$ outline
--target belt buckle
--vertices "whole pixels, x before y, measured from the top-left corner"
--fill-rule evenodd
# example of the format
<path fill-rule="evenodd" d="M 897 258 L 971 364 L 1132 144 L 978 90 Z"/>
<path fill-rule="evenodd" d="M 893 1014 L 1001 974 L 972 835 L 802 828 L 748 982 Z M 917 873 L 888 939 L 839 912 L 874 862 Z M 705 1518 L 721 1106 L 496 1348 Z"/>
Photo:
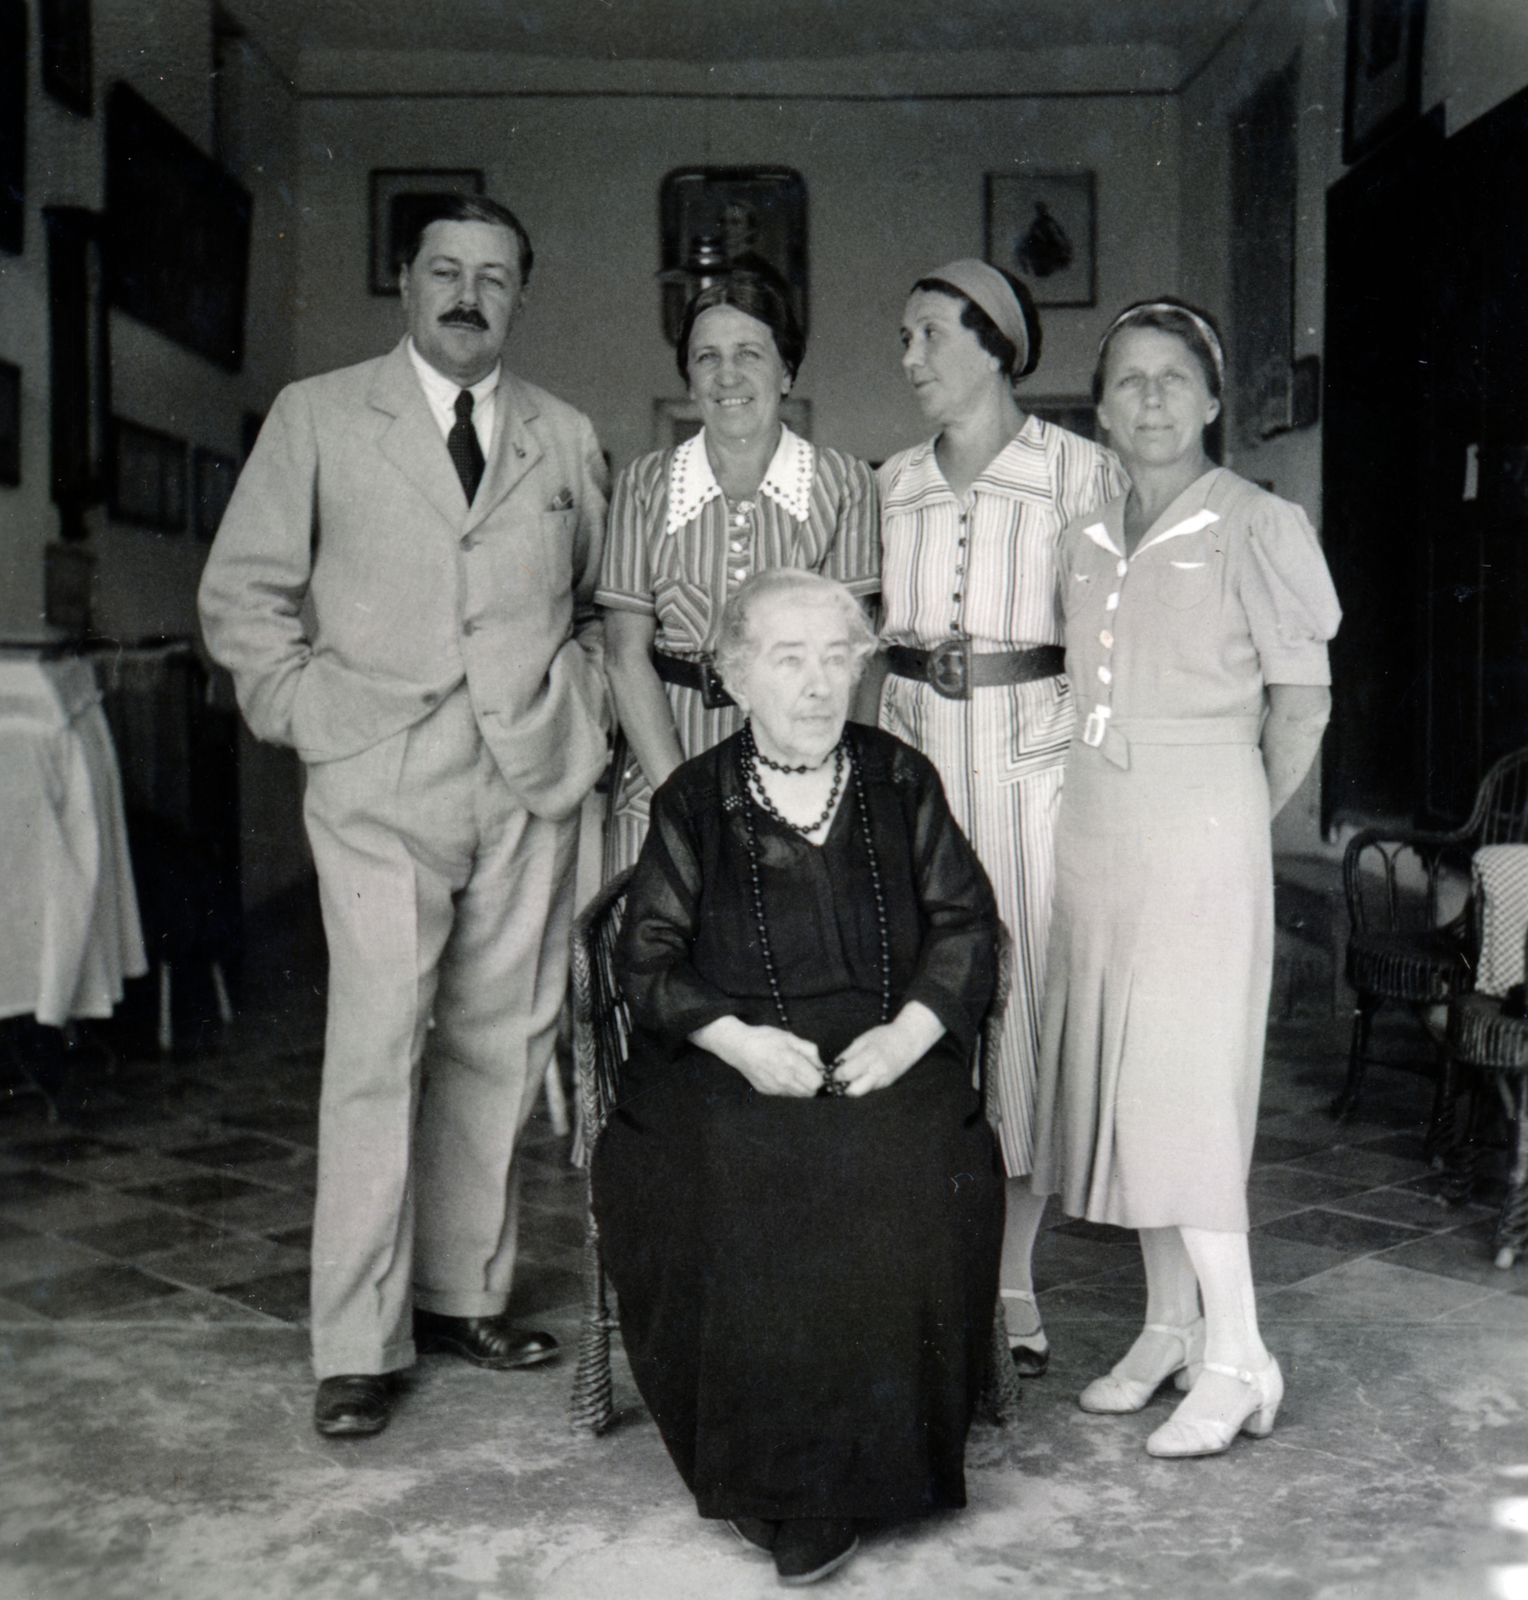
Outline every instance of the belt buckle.
<path fill-rule="evenodd" d="M 927 679 L 933 689 L 943 697 L 954 700 L 969 700 L 971 696 L 971 647 L 969 639 L 957 638 L 945 642 L 929 651 L 927 662 Z"/>
<path fill-rule="evenodd" d="M 719 709 L 732 706 L 736 703 L 725 687 L 711 660 L 703 658 L 699 663 L 702 680 L 701 690 L 703 706 L 707 709 Z"/>
<path fill-rule="evenodd" d="M 1085 721 L 1082 741 L 1085 745 L 1096 748 L 1102 745 L 1112 713 L 1112 706 L 1095 705 Z"/>

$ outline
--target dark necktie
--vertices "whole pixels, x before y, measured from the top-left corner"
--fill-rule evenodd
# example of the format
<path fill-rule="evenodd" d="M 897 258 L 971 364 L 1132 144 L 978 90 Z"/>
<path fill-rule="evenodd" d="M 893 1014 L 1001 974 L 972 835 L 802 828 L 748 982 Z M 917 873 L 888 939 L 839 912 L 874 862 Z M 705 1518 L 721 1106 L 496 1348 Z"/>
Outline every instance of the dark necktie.
<path fill-rule="evenodd" d="M 469 390 L 461 390 L 455 402 L 456 422 L 450 431 L 447 440 L 448 450 L 461 482 L 469 507 L 473 501 L 484 470 L 484 458 L 479 441 L 471 420 L 475 399 Z"/>

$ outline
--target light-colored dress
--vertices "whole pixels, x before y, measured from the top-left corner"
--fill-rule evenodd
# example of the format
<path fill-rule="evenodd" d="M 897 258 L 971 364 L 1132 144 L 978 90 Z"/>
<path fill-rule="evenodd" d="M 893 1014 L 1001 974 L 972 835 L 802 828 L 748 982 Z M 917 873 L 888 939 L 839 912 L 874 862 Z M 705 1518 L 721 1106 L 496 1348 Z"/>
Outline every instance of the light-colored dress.
<path fill-rule="evenodd" d="M 657 650 L 695 662 L 714 650 L 722 608 L 728 595 L 755 571 L 784 566 L 810 569 L 842 582 L 859 598 L 876 594 L 880 586 L 875 485 L 866 463 L 835 450 L 812 445 L 782 425 L 780 442 L 754 500 L 730 505 L 714 477 L 700 432 L 675 448 L 638 458 L 623 471 L 615 487 L 596 602 L 604 608 L 655 616 Z M 636 861 L 647 829 L 650 789 L 633 754 L 618 775 L 604 857 L 606 878 Z M 734 706 L 707 708 L 699 690 L 664 684 L 685 759 L 692 758 L 738 730 L 742 719 Z"/>
<path fill-rule="evenodd" d="M 1068 658 L 1079 714 L 1056 831 L 1057 886 L 1044 1011 L 1034 1190 L 1060 1193 L 1067 1213 L 1125 1227 L 1193 1226 L 1224 1232 L 1248 1228 L 1245 1188 L 1254 1138 L 1273 950 L 1273 901 L 1267 782 L 1258 744 L 1267 684 L 1324 685 L 1330 682 L 1326 648 L 1341 614 L 1316 536 L 1301 509 L 1217 467 L 1193 482 L 1124 557 L 1123 499 L 1067 528 L 1061 558 Z"/>
<path fill-rule="evenodd" d="M 977 654 L 1062 642 L 1055 562 L 1060 532 L 1071 518 L 1092 512 L 1128 485 L 1111 451 L 1032 416 L 960 499 L 947 485 L 929 441 L 890 458 L 877 475 L 882 504 L 883 639 L 926 650 L 954 637 L 968 636 Z M 1052 832 L 1074 715 L 1066 677 L 975 689 L 968 701 L 945 699 L 926 683 L 889 675 L 881 694 L 879 725 L 920 749 L 938 769 L 952 811 L 990 875 L 1002 919 L 1014 940 L 1014 973 L 996 1072 L 998 1135 L 1007 1173 L 1021 1176 L 1032 1167 L 1034 1090 L 1053 880 Z"/>

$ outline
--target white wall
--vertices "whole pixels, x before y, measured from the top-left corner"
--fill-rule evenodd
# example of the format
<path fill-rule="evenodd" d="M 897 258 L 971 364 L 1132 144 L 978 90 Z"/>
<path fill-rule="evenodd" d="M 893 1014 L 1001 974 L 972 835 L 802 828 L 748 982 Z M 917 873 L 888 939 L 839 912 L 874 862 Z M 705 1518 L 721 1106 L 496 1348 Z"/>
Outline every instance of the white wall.
<path fill-rule="evenodd" d="M 57 536 L 58 518 L 50 499 L 47 280 L 43 206 L 104 207 L 104 99 L 111 82 L 126 81 L 201 148 L 211 153 L 211 0 L 183 0 L 147 7 L 129 0 L 93 0 L 95 116 L 77 116 L 41 90 L 36 6 L 30 6 L 25 239 L 21 257 L 0 254 L 0 356 L 23 367 L 23 481 L 19 489 L 0 488 L 0 634 L 36 636 L 44 619 L 43 550 Z M 238 458 L 244 410 L 263 410 L 290 375 L 297 230 L 292 178 L 296 138 L 294 95 L 257 52 L 242 50 L 229 77 L 234 140 L 228 162 L 255 197 L 245 361 L 243 373 L 227 374 L 127 316 L 111 313 L 113 413 Z M 98 506 L 88 513 L 88 548 L 95 557 L 94 609 L 97 632 L 127 639 L 198 634 L 194 597 L 206 551 L 190 532 L 167 534 L 114 524 Z M 299 877 L 307 868 L 296 816 L 298 779 L 291 755 L 249 745 L 244 754 L 242 799 L 246 840 L 246 896 L 254 904 Z"/>
<path fill-rule="evenodd" d="M 658 190 L 664 174 L 679 166 L 779 163 L 802 171 L 808 192 L 811 343 L 797 392 L 813 401 L 816 438 L 875 460 L 919 436 L 922 426 L 898 368 L 897 329 L 907 288 L 918 275 L 955 256 L 983 252 L 983 173 L 1022 165 L 1049 171 L 1094 170 L 1098 176 L 1098 306 L 1045 312 L 1045 359 L 1030 383 L 1033 394 L 1086 394 L 1097 333 L 1114 308 L 1177 281 L 1177 109 L 1163 96 L 988 100 L 908 99 L 875 103 L 822 97 L 771 102 L 597 94 L 528 98 L 320 98 L 302 103 L 299 191 L 303 211 L 295 364 L 305 374 L 380 354 L 401 335 L 398 302 L 367 294 L 367 187 L 370 168 L 482 166 L 489 191 L 518 212 L 538 252 L 530 302 L 509 349 L 514 368 L 588 412 L 617 467 L 652 446 L 652 400 L 683 393 L 658 317 Z"/>

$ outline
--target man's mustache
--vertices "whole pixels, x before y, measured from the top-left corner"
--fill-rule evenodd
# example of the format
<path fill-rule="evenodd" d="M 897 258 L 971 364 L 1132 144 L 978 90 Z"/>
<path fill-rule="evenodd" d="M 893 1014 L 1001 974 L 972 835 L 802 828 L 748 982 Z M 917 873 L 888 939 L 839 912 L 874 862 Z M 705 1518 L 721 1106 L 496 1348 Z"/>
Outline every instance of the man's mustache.
<path fill-rule="evenodd" d="M 484 331 L 489 331 L 489 325 L 485 317 L 477 309 L 467 306 L 457 306 L 438 317 L 439 325 L 461 325 Z"/>

